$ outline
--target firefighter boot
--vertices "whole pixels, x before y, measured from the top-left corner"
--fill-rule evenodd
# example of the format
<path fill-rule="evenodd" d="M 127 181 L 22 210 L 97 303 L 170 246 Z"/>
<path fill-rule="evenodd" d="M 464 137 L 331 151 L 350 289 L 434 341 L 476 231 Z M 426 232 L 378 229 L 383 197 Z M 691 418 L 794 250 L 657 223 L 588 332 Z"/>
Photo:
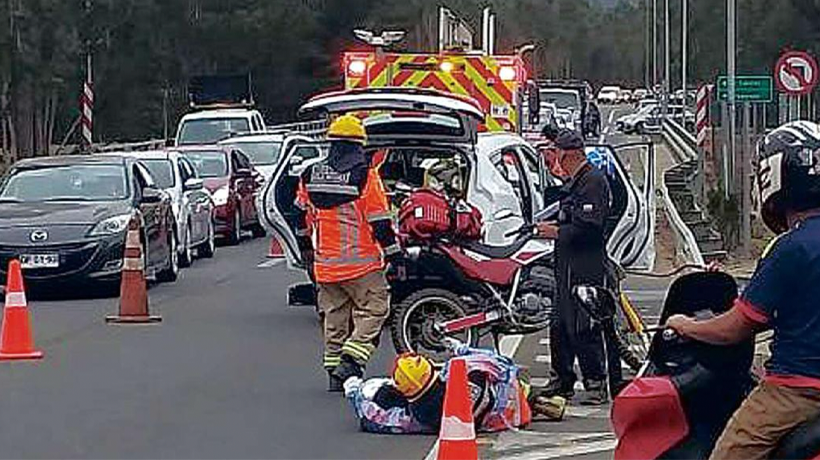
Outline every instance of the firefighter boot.
<path fill-rule="evenodd" d="M 555 396 L 560 396 L 566 400 L 570 400 L 575 396 L 574 387 L 574 383 L 562 381 L 560 378 L 554 377 L 549 380 L 547 385 L 536 395 L 540 397 L 551 398 Z"/>
<path fill-rule="evenodd" d="M 328 371 L 328 392 L 335 393 L 341 393 L 343 390 L 343 381 L 334 375 L 334 371 Z"/>
<path fill-rule="evenodd" d="M 349 377 L 363 377 L 364 371 L 363 367 L 348 355 L 343 355 L 341 359 L 341 364 L 333 371 L 332 376 L 339 380 L 343 384 Z"/>

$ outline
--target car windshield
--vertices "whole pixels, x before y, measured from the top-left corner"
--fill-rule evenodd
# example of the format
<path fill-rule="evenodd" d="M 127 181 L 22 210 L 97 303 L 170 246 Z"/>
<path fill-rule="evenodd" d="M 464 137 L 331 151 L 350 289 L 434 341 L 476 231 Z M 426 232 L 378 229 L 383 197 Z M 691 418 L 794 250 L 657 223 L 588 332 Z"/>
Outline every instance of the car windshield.
<path fill-rule="evenodd" d="M 141 161 L 149 171 L 158 187 L 162 189 L 168 189 L 174 187 L 176 184 L 173 168 L 171 161 L 163 159 L 143 159 Z"/>
<path fill-rule="evenodd" d="M 231 145 L 236 147 L 249 157 L 254 165 L 273 165 L 278 161 L 280 154 L 282 143 L 278 141 L 257 141 L 253 142 L 247 141 L 242 142 L 230 142 L 226 145 Z"/>
<path fill-rule="evenodd" d="M 183 153 L 185 157 L 189 159 L 193 164 L 201 178 L 223 177 L 228 175 L 228 162 L 226 153 L 219 150 L 198 150 L 194 151 L 187 151 Z"/>
<path fill-rule="evenodd" d="M 124 165 L 76 164 L 74 165 L 45 166 L 30 168 L 20 168 L 11 173 L 0 187 L 0 202 L 90 201 L 113 201 L 125 199 L 130 195 Z"/>
<path fill-rule="evenodd" d="M 245 118 L 237 118 L 215 118 L 192 120 L 184 121 L 181 128 L 178 143 L 180 145 L 212 144 L 229 137 L 234 134 L 249 133 L 250 129 L 249 121 Z"/>
<path fill-rule="evenodd" d="M 575 109 L 580 106 L 578 93 L 569 92 L 561 92 L 543 91 L 540 92 L 542 102 L 555 104 L 556 107 L 560 109 Z"/>

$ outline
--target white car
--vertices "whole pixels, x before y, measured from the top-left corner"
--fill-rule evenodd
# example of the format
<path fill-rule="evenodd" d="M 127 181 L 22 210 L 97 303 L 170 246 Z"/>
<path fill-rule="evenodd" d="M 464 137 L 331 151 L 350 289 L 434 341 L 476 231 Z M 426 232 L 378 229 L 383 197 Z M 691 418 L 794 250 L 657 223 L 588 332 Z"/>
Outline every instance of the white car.
<path fill-rule="evenodd" d="M 633 91 L 632 96 L 633 101 L 642 101 L 650 96 L 650 94 L 649 90 L 642 88 L 638 88 Z"/>
<path fill-rule="evenodd" d="M 273 175 L 282 152 L 293 142 L 310 140 L 308 137 L 300 135 L 289 135 L 282 133 L 275 134 L 255 134 L 235 136 L 219 142 L 219 145 L 226 146 L 238 149 L 244 153 L 251 161 L 254 167 L 263 177 L 267 182 Z"/>
<path fill-rule="evenodd" d="M 199 178 L 193 164 L 181 154 L 173 151 L 149 151 L 147 152 L 138 152 L 118 153 L 119 156 L 130 156 L 139 160 L 151 174 L 158 187 L 167 193 L 171 199 L 171 207 L 177 227 L 179 258 L 180 266 L 187 267 L 192 263 L 194 251 L 198 257 L 211 258 L 216 251 L 213 215 L 214 204 L 211 195 L 203 186 L 203 179 Z"/>
<path fill-rule="evenodd" d="M 603 86 L 599 92 L 597 98 L 599 104 L 608 104 L 610 105 L 618 103 L 620 99 L 621 89 L 617 86 Z"/>
<path fill-rule="evenodd" d="M 215 144 L 220 141 L 239 134 L 261 134 L 265 132 L 266 128 L 262 115 L 256 110 L 244 108 L 228 108 L 224 109 L 210 109 L 190 113 L 183 116 L 178 125 L 175 142 L 175 146 Z"/>
<path fill-rule="evenodd" d="M 484 223 L 483 243 L 496 246 L 507 246 L 516 239 L 513 232 L 524 224 L 555 217 L 558 209 L 557 192 L 560 182 L 548 172 L 543 155 L 517 135 L 509 133 L 476 133 L 484 115 L 478 103 L 455 98 L 447 94 L 429 90 L 381 89 L 377 91 L 342 92 L 315 97 L 302 108 L 303 112 L 321 111 L 331 115 L 352 112 L 372 111 L 377 113 L 364 120 L 369 139 L 366 148 L 369 152 L 382 152 L 387 156 L 379 169 L 395 207 L 402 191 L 430 184 L 431 165 L 444 161 L 454 164 L 453 186 L 461 196 L 481 211 Z M 626 266 L 636 264 L 653 235 L 649 202 L 654 191 L 641 192 L 628 180 L 615 154 L 605 154 L 606 149 L 591 147 L 591 153 L 611 174 L 617 185 L 613 186 L 613 202 L 619 203 L 613 221 L 609 252 Z M 320 150 L 319 159 L 327 152 L 327 142 L 295 142 L 283 155 L 272 180 L 260 195 L 258 204 L 264 225 L 275 233 L 283 244 L 290 268 L 302 268 L 301 255 L 297 249 L 294 227 L 296 189 L 301 172 L 316 159 L 304 160 L 301 152 L 308 149 Z M 394 112 L 412 112 L 419 116 L 392 116 Z"/>

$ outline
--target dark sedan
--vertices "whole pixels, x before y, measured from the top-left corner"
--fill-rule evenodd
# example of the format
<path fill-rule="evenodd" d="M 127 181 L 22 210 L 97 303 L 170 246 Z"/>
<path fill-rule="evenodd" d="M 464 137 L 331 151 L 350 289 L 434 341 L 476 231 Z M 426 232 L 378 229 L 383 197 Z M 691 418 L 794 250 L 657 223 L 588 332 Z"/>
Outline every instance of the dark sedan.
<path fill-rule="evenodd" d="M 29 284 L 84 283 L 89 282 L 113 284 L 119 280 L 122 267 L 126 230 L 131 219 L 140 219 L 147 275 L 160 281 L 175 281 L 179 271 L 176 230 L 169 196 L 157 188 L 148 170 L 133 158 L 114 156 L 72 156 L 31 159 L 17 162 L 0 182 L 0 270 L 3 276 L 10 258 L 20 258 L 26 280 Z"/>

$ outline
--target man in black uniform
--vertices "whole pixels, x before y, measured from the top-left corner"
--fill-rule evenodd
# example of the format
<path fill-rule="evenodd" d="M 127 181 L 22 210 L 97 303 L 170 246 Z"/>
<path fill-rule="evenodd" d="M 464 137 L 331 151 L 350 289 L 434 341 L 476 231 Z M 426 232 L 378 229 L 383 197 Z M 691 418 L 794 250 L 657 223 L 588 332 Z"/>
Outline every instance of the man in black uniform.
<path fill-rule="evenodd" d="M 558 223 L 541 223 L 538 227 L 539 237 L 556 239 L 558 296 L 557 302 L 558 314 L 550 329 L 552 376 L 543 396 L 559 395 L 569 399 L 574 395 L 574 384 L 577 378 L 574 369 L 574 361 L 578 358 L 588 397 L 581 403 L 593 405 L 604 404 L 608 399 L 603 341 L 600 329 L 576 302 L 572 292 L 573 287 L 580 284 L 597 286 L 604 285 L 606 248 L 605 225 L 610 209 L 611 196 L 608 181 L 604 173 L 587 162 L 582 136 L 573 131 L 562 129 L 555 142 L 557 149 L 554 169 L 564 180 Z"/>

